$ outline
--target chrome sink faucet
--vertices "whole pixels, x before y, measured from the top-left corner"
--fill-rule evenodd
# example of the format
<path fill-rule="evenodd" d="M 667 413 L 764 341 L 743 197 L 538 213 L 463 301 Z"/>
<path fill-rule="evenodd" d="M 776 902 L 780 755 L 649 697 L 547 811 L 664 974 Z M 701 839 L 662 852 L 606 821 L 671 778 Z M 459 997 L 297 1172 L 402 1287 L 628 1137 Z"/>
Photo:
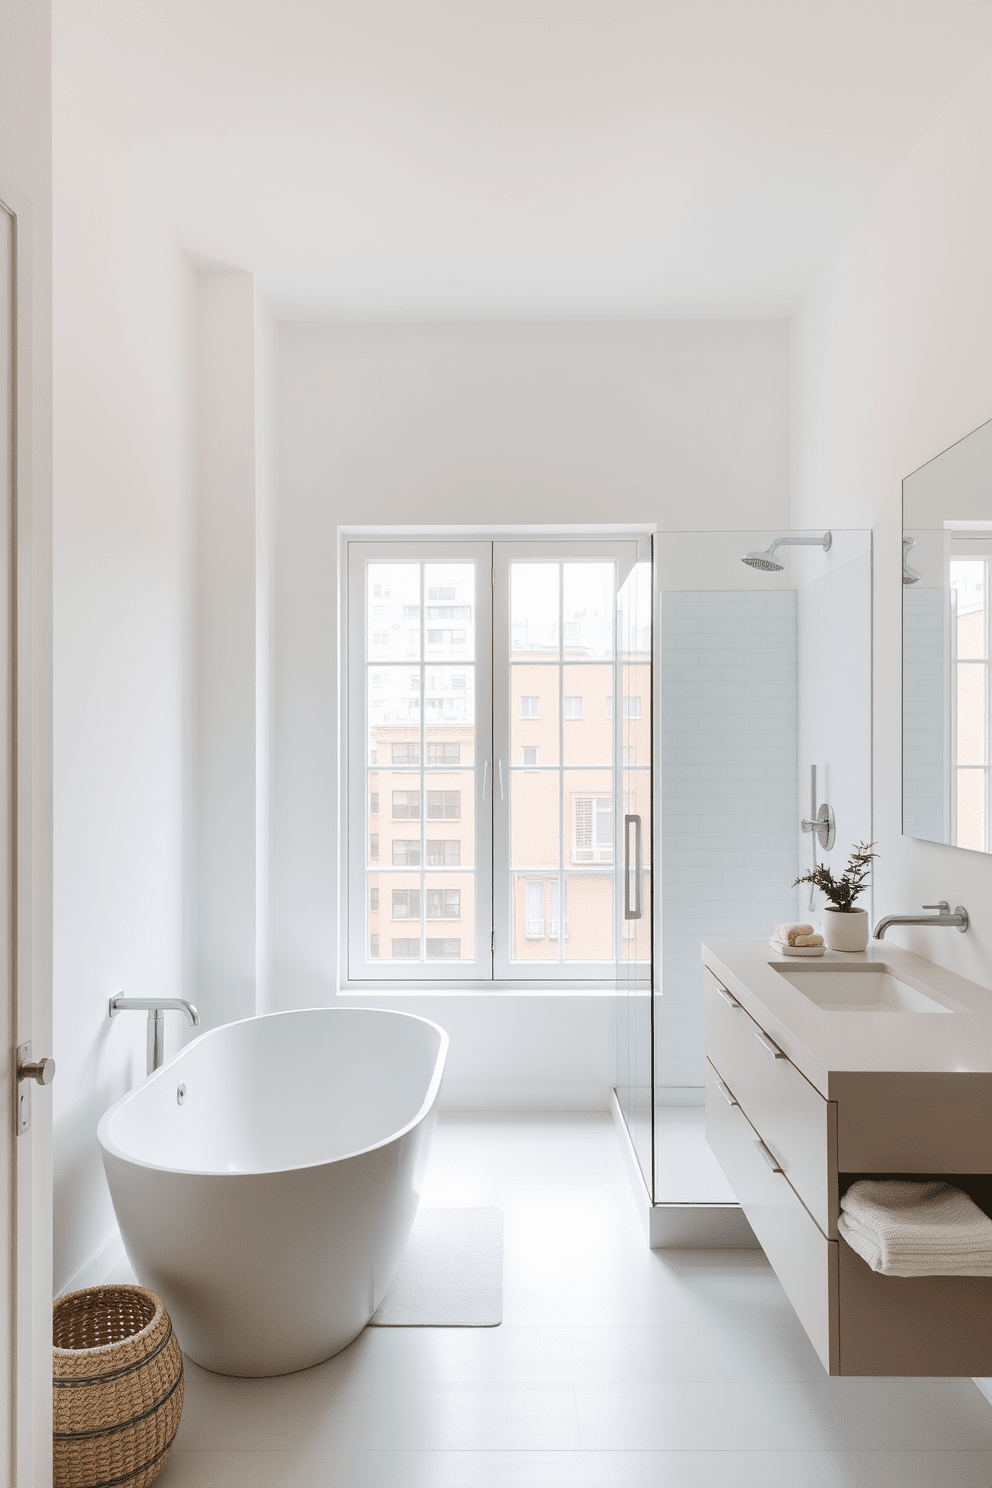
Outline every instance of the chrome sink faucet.
<path fill-rule="evenodd" d="M 153 998 L 149 999 L 124 997 L 123 993 L 109 1001 L 109 1015 L 112 1019 L 119 1012 L 133 1010 L 147 1012 L 146 1053 L 146 1073 L 150 1075 L 164 1063 L 164 1012 L 168 1010 L 182 1011 L 191 1026 L 198 1026 L 200 1022 L 197 1010 L 193 1004 L 183 999 Z"/>
<path fill-rule="evenodd" d="M 948 901 L 942 900 L 939 904 L 922 906 L 924 909 L 937 910 L 938 914 L 924 915 L 890 915 L 880 920 L 874 929 L 874 939 L 882 940 L 887 929 L 894 925 L 920 925 L 943 926 L 958 929 L 960 933 L 966 932 L 969 926 L 969 916 L 967 910 L 959 904 L 952 913 Z"/>

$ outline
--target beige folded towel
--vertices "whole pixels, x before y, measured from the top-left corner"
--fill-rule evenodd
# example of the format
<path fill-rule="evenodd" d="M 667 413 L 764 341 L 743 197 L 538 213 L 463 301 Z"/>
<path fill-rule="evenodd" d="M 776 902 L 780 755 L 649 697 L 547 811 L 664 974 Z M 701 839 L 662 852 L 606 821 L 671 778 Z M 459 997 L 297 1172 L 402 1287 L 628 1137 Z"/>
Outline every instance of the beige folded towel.
<path fill-rule="evenodd" d="M 964 1192 L 942 1181 L 858 1180 L 842 1198 L 838 1229 L 845 1240 L 873 1269 L 881 1274 L 906 1277 L 934 1275 L 992 1276 L 992 1222 Z"/>
<path fill-rule="evenodd" d="M 823 935 L 812 933 L 811 934 L 797 935 L 789 943 L 800 947 L 807 946 L 822 946 L 825 944 Z"/>
<path fill-rule="evenodd" d="M 797 938 L 801 936 L 809 936 L 814 934 L 815 927 L 809 923 L 782 923 L 775 926 L 774 939 L 787 944 L 795 944 L 799 943 Z"/>

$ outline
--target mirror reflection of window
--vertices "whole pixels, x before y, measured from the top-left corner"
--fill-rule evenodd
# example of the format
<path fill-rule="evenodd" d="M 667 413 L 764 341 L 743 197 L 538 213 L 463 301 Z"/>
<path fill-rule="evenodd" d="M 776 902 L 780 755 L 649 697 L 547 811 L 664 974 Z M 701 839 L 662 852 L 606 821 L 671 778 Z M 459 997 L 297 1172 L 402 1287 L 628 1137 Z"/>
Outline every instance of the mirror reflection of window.
<path fill-rule="evenodd" d="M 955 796 L 954 811 L 957 845 L 981 851 L 989 851 L 989 605 L 989 559 L 984 557 L 950 558 L 949 579 L 953 598 L 954 692 L 952 704 L 953 757 L 955 762 Z"/>

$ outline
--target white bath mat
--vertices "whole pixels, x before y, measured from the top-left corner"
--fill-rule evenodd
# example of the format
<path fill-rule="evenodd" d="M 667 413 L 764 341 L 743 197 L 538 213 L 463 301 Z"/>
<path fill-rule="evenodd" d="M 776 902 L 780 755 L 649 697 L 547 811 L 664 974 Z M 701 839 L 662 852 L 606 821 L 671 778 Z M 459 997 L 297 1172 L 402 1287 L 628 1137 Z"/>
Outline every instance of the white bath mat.
<path fill-rule="evenodd" d="M 502 1322 L 502 1211 L 497 1208 L 427 1208 L 419 1211 L 393 1283 L 371 1321 L 371 1327 L 494 1327 Z"/>

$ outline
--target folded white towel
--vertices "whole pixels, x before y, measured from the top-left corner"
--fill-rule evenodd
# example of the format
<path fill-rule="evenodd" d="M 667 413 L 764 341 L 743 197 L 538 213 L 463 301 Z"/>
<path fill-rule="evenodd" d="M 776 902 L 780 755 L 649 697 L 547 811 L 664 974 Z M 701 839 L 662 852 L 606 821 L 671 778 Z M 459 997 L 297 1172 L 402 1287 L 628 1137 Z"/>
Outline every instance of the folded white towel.
<path fill-rule="evenodd" d="M 789 922 L 776 925 L 774 933 L 774 938 L 784 943 L 795 944 L 798 937 L 815 934 L 815 928 L 811 923 L 801 922 Z"/>
<path fill-rule="evenodd" d="M 807 946 L 799 945 L 790 945 L 773 938 L 769 942 L 772 948 L 778 953 L 786 956 L 815 957 L 824 956 L 824 944 Z"/>
<path fill-rule="evenodd" d="M 951 1275 L 992 1276 L 992 1222 L 964 1192 L 942 1181 L 858 1180 L 842 1198 L 838 1229 L 846 1241 L 874 1270 L 882 1274 L 900 1276 Z"/>

